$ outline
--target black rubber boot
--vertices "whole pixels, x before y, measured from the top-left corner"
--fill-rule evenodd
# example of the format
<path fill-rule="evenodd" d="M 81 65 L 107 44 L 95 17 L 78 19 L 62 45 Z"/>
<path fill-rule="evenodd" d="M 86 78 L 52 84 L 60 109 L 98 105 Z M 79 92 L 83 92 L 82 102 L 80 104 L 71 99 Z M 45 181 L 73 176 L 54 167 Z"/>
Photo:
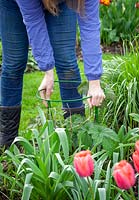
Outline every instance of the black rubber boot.
<path fill-rule="evenodd" d="M 81 108 L 68 108 L 70 109 L 66 108 L 63 109 L 64 113 L 64 119 L 65 119 L 75 114 L 80 114 L 81 116 L 85 116 L 85 108 L 83 107 L 79 107 Z"/>
<path fill-rule="evenodd" d="M 16 106 L 10 107 L 0 106 L 0 147 L 9 147 L 15 138 L 18 134 L 19 123 L 20 121 L 21 106 Z"/>

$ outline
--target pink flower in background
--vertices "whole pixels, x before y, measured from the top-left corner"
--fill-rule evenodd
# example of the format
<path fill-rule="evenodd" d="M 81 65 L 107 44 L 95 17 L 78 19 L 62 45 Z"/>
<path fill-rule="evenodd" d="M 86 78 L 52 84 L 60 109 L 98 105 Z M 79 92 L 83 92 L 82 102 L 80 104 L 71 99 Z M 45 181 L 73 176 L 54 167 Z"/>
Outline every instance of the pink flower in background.
<path fill-rule="evenodd" d="M 125 160 L 120 161 L 119 163 L 115 164 L 113 174 L 115 181 L 118 187 L 122 189 L 126 189 L 126 190 L 132 187 L 135 183 L 135 173 L 133 167 Z"/>
<path fill-rule="evenodd" d="M 139 152 L 136 150 L 133 154 L 132 156 L 133 160 L 134 166 L 137 172 L 139 172 Z"/>
<path fill-rule="evenodd" d="M 91 176 L 94 171 L 94 162 L 92 158 L 91 153 L 89 150 L 85 150 L 87 151 L 82 151 L 76 154 L 75 153 L 74 162 L 74 166 L 76 170 L 76 172 L 80 175 L 78 176 L 84 177 Z"/>
<path fill-rule="evenodd" d="M 135 144 L 135 150 L 138 151 L 139 154 L 139 140 L 137 140 Z"/>

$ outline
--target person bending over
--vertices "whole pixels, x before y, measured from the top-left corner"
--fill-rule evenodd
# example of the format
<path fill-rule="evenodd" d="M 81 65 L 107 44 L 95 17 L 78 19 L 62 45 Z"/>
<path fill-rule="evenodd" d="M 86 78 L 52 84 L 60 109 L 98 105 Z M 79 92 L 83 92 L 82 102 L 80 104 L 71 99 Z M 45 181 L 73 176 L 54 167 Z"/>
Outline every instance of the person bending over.
<path fill-rule="evenodd" d="M 88 101 L 90 107 L 100 105 L 105 97 L 104 93 L 100 85 L 100 80 L 102 73 L 102 54 L 100 46 L 100 32 L 99 9 L 99 0 L 0 0 L 0 26 L 2 45 L 2 62 L 1 83 L 0 124 L 0 146 L 4 145 L 9 146 L 18 134 L 18 130 L 20 119 L 22 96 L 23 77 L 27 62 L 28 56 L 28 48 L 30 45 L 34 57 L 39 67 L 45 74 L 39 89 L 41 98 L 49 99 L 53 91 L 54 77 L 53 68 L 55 67 L 59 81 L 61 100 L 72 100 L 81 99 L 82 97 L 78 92 L 78 87 L 81 82 L 80 72 L 78 67 L 75 48 L 76 46 L 76 28 L 78 23 L 80 29 L 81 43 L 84 65 L 84 71 L 89 83 L 88 96 L 92 96 Z M 82 100 L 79 101 L 69 102 L 64 101 L 62 107 L 65 112 L 64 116 L 65 118 L 73 114 L 79 114 L 84 115 L 85 109 Z M 43 103 L 47 106 L 46 102 Z"/>

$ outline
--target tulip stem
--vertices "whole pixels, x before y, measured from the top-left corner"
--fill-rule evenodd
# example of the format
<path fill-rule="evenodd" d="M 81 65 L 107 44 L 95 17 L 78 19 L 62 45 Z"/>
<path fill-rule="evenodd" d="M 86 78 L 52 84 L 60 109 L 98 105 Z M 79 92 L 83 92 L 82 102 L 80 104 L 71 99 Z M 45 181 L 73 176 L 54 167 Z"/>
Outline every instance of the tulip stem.
<path fill-rule="evenodd" d="M 133 191 L 133 188 L 131 188 L 129 189 L 132 199 L 132 200 L 136 200 L 135 195 Z"/>
<path fill-rule="evenodd" d="M 92 200 L 94 200 L 94 195 L 92 185 L 89 179 L 89 177 L 87 177 L 87 179 L 90 191 L 92 198 Z"/>

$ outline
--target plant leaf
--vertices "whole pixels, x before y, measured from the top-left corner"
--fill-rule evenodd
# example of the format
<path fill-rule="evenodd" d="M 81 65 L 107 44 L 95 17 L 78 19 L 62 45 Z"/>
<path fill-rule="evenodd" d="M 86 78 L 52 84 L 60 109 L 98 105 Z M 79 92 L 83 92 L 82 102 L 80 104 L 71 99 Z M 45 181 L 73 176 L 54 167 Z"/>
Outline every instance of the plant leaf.
<path fill-rule="evenodd" d="M 56 128 L 55 131 L 58 135 L 59 137 L 60 143 L 62 147 L 65 159 L 66 161 L 69 157 L 69 145 L 67 136 L 64 128 Z"/>
<path fill-rule="evenodd" d="M 24 186 L 23 190 L 23 194 L 21 200 L 29 200 L 30 198 L 31 193 L 33 188 L 34 187 L 30 185 L 30 181 L 32 177 L 33 173 L 30 173 L 26 175 Z"/>

